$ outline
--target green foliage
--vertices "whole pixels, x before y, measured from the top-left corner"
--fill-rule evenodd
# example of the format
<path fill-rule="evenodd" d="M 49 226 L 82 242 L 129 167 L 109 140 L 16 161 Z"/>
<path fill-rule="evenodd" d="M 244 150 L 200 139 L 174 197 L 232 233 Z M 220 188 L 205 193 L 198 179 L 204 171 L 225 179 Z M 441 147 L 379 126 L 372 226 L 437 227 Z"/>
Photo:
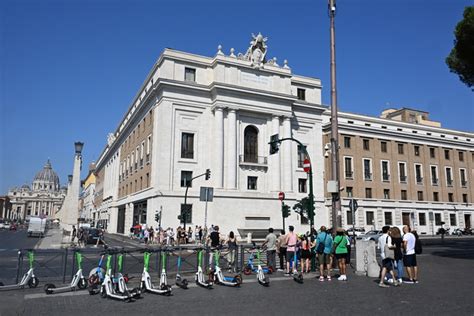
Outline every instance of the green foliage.
<path fill-rule="evenodd" d="M 308 220 L 309 216 L 309 199 L 310 198 L 306 197 L 304 198 L 293 206 L 293 210 L 301 216 L 307 218 Z"/>
<path fill-rule="evenodd" d="M 474 6 L 464 8 L 464 18 L 458 23 L 454 32 L 455 37 L 454 46 L 446 60 L 446 62 L 451 72 L 458 74 L 461 81 L 469 87 L 474 87 Z"/>

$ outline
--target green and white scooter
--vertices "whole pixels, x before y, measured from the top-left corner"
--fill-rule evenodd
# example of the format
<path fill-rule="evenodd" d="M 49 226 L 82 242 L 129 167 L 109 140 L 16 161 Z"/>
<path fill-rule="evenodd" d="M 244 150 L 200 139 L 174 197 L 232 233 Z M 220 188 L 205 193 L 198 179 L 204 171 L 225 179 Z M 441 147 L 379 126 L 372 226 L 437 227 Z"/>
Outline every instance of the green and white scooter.
<path fill-rule="evenodd" d="M 127 302 L 133 301 L 133 297 L 132 297 L 131 293 L 122 293 L 115 291 L 113 280 L 111 264 L 112 254 L 108 254 L 106 264 L 106 273 L 100 289 L 100 294 L 103 299 L 108 297 L 113 299 L 120 300 Z"/>
<path fill-rule="evenodd" d="M 203 272 L 202 265 L 202 261 L 203 249 L 201 249 L 197 251 L 198 257 L 198 271 L 196 272 L 195 279 L 196 284 L 204 288 L 211 289 L 213 284 L 212 281 L 208 280 L 206 280 Z"/>
<path fill-rule="evenodd" d="M 44 286 L 44 290 L 46 294 L 50 294 L 66 292 L 71 291 L 76 291 L 76 289 L 85 289 L 87 286 L 87 281 L 82 272 L 82 255 L 77 249 L 74 253 L 74 256 L 77 263 L 78 269 L 76 273 L 73 277 L 70 285 L 62 287 L 57 288 L 54 284 L 49 283 Z"/>
<path fill-rule="evenodd" d="M 239 274 L 232 277 L 228 277 L 224 276 L 222 271 L 220 267 L 219 266 L 219 260 L 220 258 L 219 251 L 216 249 L 214 253 L 215 265 L 215 269 L 213 273 L 213 280 L 215 284 L 225 285 L 226 286 L 239 287 L 242 283 L 242 276 Z"/>
<path fill-rule="evenodd" d="M 144 255 L 144 267 L 141 280 L 140 287 L 141 292 L 148 292 L 156 294 L 170 296 L 172 291 L 171 286 L 167 285 L 166 268 L 166 255 L 163 251 L 161 257 L 162 261 L 162 271 L 160 279 L 160 285 L 158 286 L 153 285 L 149 271 L 148 273 L 149 267 L 149 263 L 151 255 L 151 252 L 145 250 Z"/>
<path fill-rule="evenodd" d="M 140 289 L 139 288 L 135 288 L 129 289 L 127 286 L 128 280 L 128 276 L 129 275 L 121 273 L 123 272 L 123 256 L 124 252 L 123 251 L 118 254 L 117 261 L 118 270 L 119 271 L 114 274 L 114 279 L 115 291 L 122 294 L 129 294 L 134 298 L 139 298 L 141 293 Z"/>
<path fill-rule="evenodd" d="M 0 290 L 4 290 L 23 289 L 27 286 L 30 288 L 35 288 L 38 286 L 39 282 L 38 278 L 34 275 L 34 254 L 33 250 L 26 250 L 28 251 L 28 255 L 29 269 L 23 276 L 20 282 L 21 283 L 10 285 L 4 285 L 1 281 L 0 284 Z M 18 252 L 21 257 L 22 253 L 21 250 Z"/>

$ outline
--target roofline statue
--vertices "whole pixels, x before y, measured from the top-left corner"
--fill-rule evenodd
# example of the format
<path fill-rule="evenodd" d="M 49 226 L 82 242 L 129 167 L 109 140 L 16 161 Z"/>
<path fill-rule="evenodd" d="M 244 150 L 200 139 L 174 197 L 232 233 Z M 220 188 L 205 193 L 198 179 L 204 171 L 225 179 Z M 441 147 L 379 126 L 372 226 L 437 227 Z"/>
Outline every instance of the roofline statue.
<path fill-rule="evenodd" d="M 238 54 L 238 58 L 242 60 L 246 60 L 251 61 L 251 65 L 256 68 L 261 68 L 266 62 L 267 47 L 266 43 L 268 39 L 267 37 L 263 37 L 263 35 L 259 32 L 257 36 L 252 33 L 252 38 L 253 38 L 250 42 L 250 46 L 244 55 L 240 53 Z"/>

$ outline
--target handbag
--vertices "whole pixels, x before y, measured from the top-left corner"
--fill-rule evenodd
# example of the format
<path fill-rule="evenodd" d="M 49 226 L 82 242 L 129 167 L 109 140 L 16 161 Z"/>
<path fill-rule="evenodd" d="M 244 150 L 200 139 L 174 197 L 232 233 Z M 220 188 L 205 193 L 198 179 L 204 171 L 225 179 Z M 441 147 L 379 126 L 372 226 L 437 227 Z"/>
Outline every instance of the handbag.
<path fill-rule="evenodd" d="M 386 242 L 384 246 L 384 249 L 385 259 L 391 259 L 393 260 L 395 255 L 394 252 L 394 247 L 388 244 L 388 240 L 389 236 L 386 237 Z"/>

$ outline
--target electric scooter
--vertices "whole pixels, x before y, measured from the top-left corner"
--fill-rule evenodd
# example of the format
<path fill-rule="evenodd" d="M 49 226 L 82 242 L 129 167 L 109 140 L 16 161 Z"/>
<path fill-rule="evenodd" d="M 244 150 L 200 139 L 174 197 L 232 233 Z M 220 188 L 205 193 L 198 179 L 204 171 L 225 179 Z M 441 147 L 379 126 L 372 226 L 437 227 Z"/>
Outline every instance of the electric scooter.
<path fill-rule="evenodd" d="M 115 291 L 118 293 L 130 295 L 134 298 L 138 298 L 140 297 L 141 293 L 140 289 L 136 288 L 129 289 L 127 286 L 128 280 L 128 276 L 127 274 L 123 275 L 122 270 L 123 272 L 123 256 L 124 252 L 123 251 L 118 254 L 117 262 L 118 268 L 118 272 L 114 274 L 113 283 L 115 286 Z"/>
<path fill-rule="evenodd" d="M 250 256 L 249 257 L 247 266 L 244 269 L 244 274 L 249 275 L 253 272 L 255 272 L 257 276 L 258 283 L 264 286 L 269 286 L 270 281 L 268 277 L 264 275 L 266 274 L 264 273 L 271 273 L 271 269 L 263 269 L 261 265 L 260 255 L 260 248 L 258 247 L 253 248 L 256 249 L 257 268 L 254 267 L 253 260 L 254 256 L 253 252 L 250 252 Z"/>
<path fill-rule="evenodd" d="M 89 294 L 91 295 L 98 294 L 100 291 L 100 286 L 102 283 L 105 277 L 105 271 L 102 267 L 103 261 L 105 257 L 105 253 L 101 253 L 101 256 L 99 260 L 98 266 L 90 271 L 88 281 L 88 286 Z"/>
<path fill-rule="evenodd" d="M 112 271 L 111 264 L 112 254 L 108 254 L 107 256 L 106 269 L 106 273 L 103 281 L 100 288 L 100 293 L 102 298 L 106 298 L 108 297 L 113 299 L 120 300 L 127 302 L 133 301 L 132 295 L 128 292 L 122 293 L 115 291 L 113 281 Z"/>
<path fill-rule="evenodd" d="M 38 278 L 34 275 L 34 255 L 33 250 L 27 250 L 28 252 L 29 269 L 23 276 L 20 282 L 21 283 L 10 285 L 4 285 L 1 281 L 0 284 L 0 290 L 1 290 L 24 289 L 27 284 L 29 288 L 35 288 L 38 286 L 39 282 Z M 20 250 L 18 255 L 22 255 L 21 250 Z"/>
<path fill-rule="evenodd" d="M 297 282 L 298 283 L 302 284 L 303 282 L 303 275 L 302 273 L 298 273 L 297 266 L 297 261 L 298 263 L 297 257 L 297 253 L 296 248 L 294 252 L 293 265 L 293 270 L 292 272 L 293 280 Z"/>
<path fill-rule="evenodd" d="M 197 255 L 198 253 L 198 271 L 196 272 L 195 279 L 196 284 L 204 288 L 211 289 L 213 284 L 212 281 L 208 280 L 205 280 L 204 274 L 202 268 L 202 259 L 203 249 L 199 249 Z"/>
<path fill-rule="evenodd" d="M 151 277 L 148 271 L 151 254 L 149 251 L 144 251 L 144 269 L 142 275 L 140 286 L 140 292 L 148 292 L 156 294 L 170 296 L 171 294 L 171 286 L 168 286 L 166 282 L 166 271 L 162 272 L 160 280 L 160 285 L 157 287 L 152 284 Z M 163 269 L 164 271 L 166 257 L 162 256 L 162 261 Z M 164 283 L 162 282 L 164 278 Z"/>
<path fill-rule="evenodd" d="M 181 251 L 178 256 L 177 263 L 177 268 L 176 281 L 176 285 L 181 288 L 184 289 L 188 289 L 188 283 L 187 279 L 182 278 L 180 274 L 181 262 Z"/>
<path fill-rule="evenodd" d="M 227 277 L 223 275 L 222 271 L 219 266 L 219 251 L 215 250 L 214 256 L 215 260 L 215 270 L 213 274 L 213 277 L 214 283 L 227 286 L 240 287 L 240 284 L 242 284 L 242 277 L 240 274 L 233 277 Z"/>
<path fill-rule="evenodd" d="M 85 289 L 87 286 L 87 281 L 83 275 L 82 270 L 82 255 L 79 251 L 75 251 L 75 258 L 77 263 L 78 269 L 77 273 L 73 277 L 70 285 L 62 287 L 56 288 L 55 284 L 47 284 L 43 287 L 46 294 L 51 294 L 72 291 L 76 291 L 76 287 L 79 289 Z"/>

